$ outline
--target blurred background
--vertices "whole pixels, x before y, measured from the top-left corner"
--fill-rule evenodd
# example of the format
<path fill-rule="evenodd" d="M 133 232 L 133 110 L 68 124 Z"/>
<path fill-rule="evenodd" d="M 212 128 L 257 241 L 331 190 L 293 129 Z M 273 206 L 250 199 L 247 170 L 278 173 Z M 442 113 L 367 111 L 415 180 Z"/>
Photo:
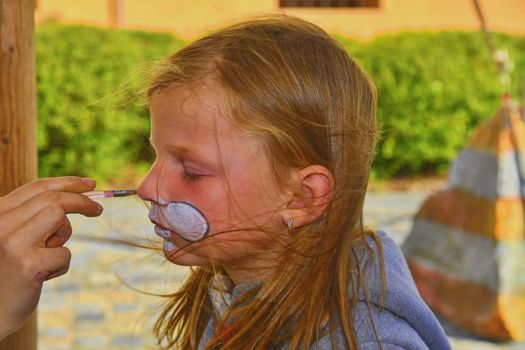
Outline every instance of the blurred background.
<path fill-rule="evenodd" d="M 372 75 L 379 92 L 378 121 L 383 132 L 373 168 L 371 190 L 366 202 L 365 215 L 370 226 L 385 229 L 401 244 L 410 231 L 414 214 L 427 196 L 445 184 L 449 165 L 480 123 L 493 115 L 501 103 L 500 96 L 507 89 L 517 102 L 522 98 L 525 84 L 525 0 L 480 0 L 495 46 L 508 54 L 509 85 L 502 83 L 480 28 L 480 21 L 472 0 L 257 0 L 205 0 L 193 1 L 171 0 L 36 0 L 36 42 L 39 176 L 78 175 L 97 178 L 100 187 L 135 187 L 145 173 L 154 156 L 148 144 L 149 128 L 148 112 L 141 102 L 141 92 L 149 71 L 155 63 L 202 34 L 228 24 L 257 15 L 276 12 L 297 16 L 317 24 L 339 40 L 353 57 Z M 165 263 L 159 252 L 99 242 L 96 237 L 146 241 L 159 246 L 152 234 L 145 205 L 137 199 L 105 199 L 106 212 L 95 221 L 72 216 L 76 233 L 69 244 L 73 257 L 70 274 L 46 284 L 39 310 L 39 348 L 45 350 L 80 349 L 143 349 L 154 345 L 150 330 L 161 298 L 133 291 L 131 287 L 150 293 L 166 293 L 174 290 L 188 270 Z M 455 349 L 525 349 L 524 343 L 496 343 L 451 329 L 449 333 Z"/>
<path fill-rule="evenodd" d="M 282 12 L 314 22 L 339 39 L 351 54 L 372 76 L 379 90 L 378 120 L 384 132 L 378 148 L 373 174 L 374 179 L 444 175 L 450 162 L 479 122 L 491 115 L 500 102 L 499 97 L 503 90 L 480 29 L 480 23 L 471 0 L 349 0 L 345 1 L 209 0 L 193 1 L 165 0 L 79 0 L 38 0 L 36 9 L 37 31 L 37 75 L 39 131 L 38 138 L 40 176 L 71 174 L 92 176 L 103 182 L 133 184 L 140 178 L 153 156 L 144 144 L 149 125 L 148 116 L 136 97 L 144 83 L 144 75 L 151 63 L 166 56 L 197 36 L 226 24 L 263 13 Z M 483 0 L 481 3 L 496 44 L 508 51 L 513 63 L 511 92 L 518 98 L 523 90 L 525 75 L 525 2 L 521 0 Z"/>

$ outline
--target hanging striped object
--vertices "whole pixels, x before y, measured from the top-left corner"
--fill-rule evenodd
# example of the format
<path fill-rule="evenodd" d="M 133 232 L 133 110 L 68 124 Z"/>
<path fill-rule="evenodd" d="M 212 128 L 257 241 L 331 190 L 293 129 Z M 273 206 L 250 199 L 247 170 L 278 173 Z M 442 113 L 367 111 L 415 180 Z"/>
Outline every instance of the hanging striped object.
<path fill-rule="evenodd" d="M 495 116 L 482 124 L 474 134 L 466 149 L 462 150 L 452 164 L 447 188 L 427 198 L 415 217 L 413 228 L 403 247 L 407 260 L 420 292 L 428 305 L 452 323 L 483 336 L 499 339 L 525 339 L 525 240 L 524 209 L 525 190 L 523 182 L 525 151 L 525 124 L 516 108 L 505 106 L 498 111 Z"/>

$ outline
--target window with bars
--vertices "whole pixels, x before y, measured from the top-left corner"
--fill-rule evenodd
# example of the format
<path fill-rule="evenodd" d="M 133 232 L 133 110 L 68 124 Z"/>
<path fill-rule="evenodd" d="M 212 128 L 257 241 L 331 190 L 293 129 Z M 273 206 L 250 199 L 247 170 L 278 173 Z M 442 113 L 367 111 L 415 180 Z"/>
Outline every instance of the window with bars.
<path fill-rule="evenodd" d="M 280 0 L 279 4 L 281 8 L 298 7 L 303 8 L 307 8 L 311 7 L 316 8 L 320 7 L 331 8 L 349 8 L 372 7 L 379 7 L 379 0 Z"/>

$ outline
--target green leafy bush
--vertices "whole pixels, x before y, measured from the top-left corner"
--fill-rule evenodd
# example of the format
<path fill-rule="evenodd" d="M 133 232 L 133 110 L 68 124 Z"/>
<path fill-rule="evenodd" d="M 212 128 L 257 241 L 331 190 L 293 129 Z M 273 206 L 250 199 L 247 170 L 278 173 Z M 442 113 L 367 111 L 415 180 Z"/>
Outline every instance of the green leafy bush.
<path fill-rule="evenodd" d="M 123 170 L 129 169 L 130 163 L 139 166 L 142 162 L 149 161 L 151 157 L 144 145 L 149 134 L 149 119 L 135 95 L 140 85 L 144 64 L 169 54 L 181 46 L 181 42 L 166 34 L 160 34 L 106 30 L 88 27 L 48 24 L 37 28 L 36 37 L 39 176 L 50 176 L 70 174 L 95 177 L 105 183 L 123 175 Z"/>
<path fill-rule="evenodd" d="M 37 79 L 39 124 L 38 131 L 39 171 L 41 176 L 72 174 L 91 176 L 104 181 L 122 177 L 124 170 L 134 167 L 143 168 L 153 157 L 144 144 L 148 135 L 149 120 L 139 103 L 121 104 L 129 92 L 132 100 L 136 97 L 133 93 L 144 81 L 139 74 L 128 74 L 139 72 L 145 64 L 165 56 L 181 47 L 181 41 L 167 34 L 161 34 L 105 30 L 87 27 L 50 24 L 37 28 Z M 480 121 L 491 116 L 499 106 L 499 97 L 502 91 L 496 72 L 480 34 L 461 32 L 420 32 L 383 36 L 371 42 L 359 43 L 343 38 L 338 38 L 348 50 L 373 77 L 379 92 L 378 120 L 383 132 L 373 170 L 374 176 L 382 178 L 403 175 L 435 174 L 444 172 L 460 147 L 464 146 L 470 134 Z M 515 64 L 512 91 L 515 97 L 520 96 L 525 78 L 525 38 L 507 35 L 496 35 L 496 46 L 508 49 Z"/>
<path fill-rule="evenodd" d="M 360 44 L 344 41 L 348 50 L 372 76 L 378 88 L 379 98 L 377 117 L 383 132 L 378 148 L 374 169 L 375 176 L 383 177 L 444 173 L 460 148 L 465 145 L 471 133 L 481 120 L 492 116 L 500 104 L 500 96 L 503 91 L 494 65 L 480 33 L 454 32 L 420 32 L 383 36 L 369 43 Z M 497 34 L 494 39 L 497 46 L 508 50 L 514 63 L 512 92 L 514 97 L 520 98 L 524 88 L 525 70 L 525 38 Z"/>

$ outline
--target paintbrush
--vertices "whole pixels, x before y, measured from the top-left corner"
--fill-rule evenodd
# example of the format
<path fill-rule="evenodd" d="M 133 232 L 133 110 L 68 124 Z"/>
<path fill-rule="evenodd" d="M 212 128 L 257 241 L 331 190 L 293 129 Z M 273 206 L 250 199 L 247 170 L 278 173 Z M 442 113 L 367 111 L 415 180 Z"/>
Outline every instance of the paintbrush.
<path fill-rule="evenodd" d="M 99 199 L 114 197 L 123 197 L 137 194 L 137 190 L 127 190 L 117 189 L 115 190 L 99 190 L 91 191 L 83 193 L 82 194 L 88 197 L 92 200 Z"/>

